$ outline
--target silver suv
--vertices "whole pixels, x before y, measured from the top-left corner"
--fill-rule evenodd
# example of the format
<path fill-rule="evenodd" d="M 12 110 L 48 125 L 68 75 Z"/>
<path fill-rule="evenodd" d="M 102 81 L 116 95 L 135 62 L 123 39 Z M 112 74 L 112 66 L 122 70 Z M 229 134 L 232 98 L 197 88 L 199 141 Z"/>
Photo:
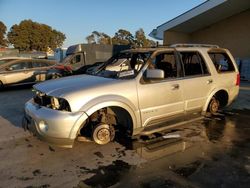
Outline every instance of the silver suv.
<path fill-rule="evenodd" d="M 46 141 L 51 144 L 66 147 L 72 147 L 75 140 L 80 137 L 88 137 L 99 144 L 105 144 L 113 140 L 116 134 L 133 136 L 139 134 L 149 134 L 169 128 L 200 117 L 206 113 L 216 113 L 218 109 L 229 105 L 237 97 L 239 90 L 239 73 L 234 59 L 228 50 L 212 45 L 201 45 L 179 44 L 168 47 L 156 48 L 145 48 L 126 50 L 113 57 L 105 63 L 100 65 L 93 69 L 89 75 L 73 76 L 44 82 L 34 86 L 36 93 L 33 99 L 32 99 L 25 104 L 25 115 L 23 119 L 23 127 L 32 132 L 41 139 Z"/>

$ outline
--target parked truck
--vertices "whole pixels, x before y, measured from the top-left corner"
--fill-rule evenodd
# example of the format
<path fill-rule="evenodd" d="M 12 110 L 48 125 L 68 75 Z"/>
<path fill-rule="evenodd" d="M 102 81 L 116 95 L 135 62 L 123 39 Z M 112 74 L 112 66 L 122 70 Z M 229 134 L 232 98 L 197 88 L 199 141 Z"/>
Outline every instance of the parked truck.
<path fill-rule="evenodd" d="M 76 44 L 78 45 L 73 45 L 68 48 L 66 52 L 66 57 L 59 63 L 51 69 L 48 72 L 48 77 L 54 78 L 78 74 L 82 74 L 91 66 L 99 64 L 106 61 L 107 60 L 112 56 L 117 53 L 123 50 L 129 49 L 131 47 L 128 45 L 114 45 L 94 44 Z"/>

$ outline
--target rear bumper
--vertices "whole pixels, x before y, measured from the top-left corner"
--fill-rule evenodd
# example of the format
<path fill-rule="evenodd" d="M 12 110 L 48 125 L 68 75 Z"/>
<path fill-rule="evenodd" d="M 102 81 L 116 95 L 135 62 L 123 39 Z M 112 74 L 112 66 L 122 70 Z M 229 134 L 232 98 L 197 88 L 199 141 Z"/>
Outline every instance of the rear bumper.
<path fill-rule="evenodd" d="M 41 140 L 45 141 L 51 145 L 54 145 L 62 147 L 66 147 L 70 148 L 73 147 L 74 141 L 77 136 L 78 131 L 84 123 L 88 117 L 84 112 L 75 112 L 77 113 L 59 111 L 51 109 L 44 107 L 40 107 L 32 102 L 32 100 L 25 103 L 25 113 L 22 121 L 22 125 L 24 129 L 29 131 Z"/>

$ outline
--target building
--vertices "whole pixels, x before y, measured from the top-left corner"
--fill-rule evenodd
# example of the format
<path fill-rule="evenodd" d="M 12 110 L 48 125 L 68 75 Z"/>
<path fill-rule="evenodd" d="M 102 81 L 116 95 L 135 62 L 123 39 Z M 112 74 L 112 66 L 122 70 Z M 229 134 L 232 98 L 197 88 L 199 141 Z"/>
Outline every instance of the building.
<path fill-rule="evenodd" d="M 163 45 L 169 45 L 175 43 L 197 43 L 216 44 L 221 47 L 228 48 L 234 56 L 239 64 L 241 64 L 241 73 L 242 77 L 250 80 L 250 0 L 209 0 L 194 8 L 159 26 L 150 33 L 150 36 L 159 40 L 163 40 Z"/>

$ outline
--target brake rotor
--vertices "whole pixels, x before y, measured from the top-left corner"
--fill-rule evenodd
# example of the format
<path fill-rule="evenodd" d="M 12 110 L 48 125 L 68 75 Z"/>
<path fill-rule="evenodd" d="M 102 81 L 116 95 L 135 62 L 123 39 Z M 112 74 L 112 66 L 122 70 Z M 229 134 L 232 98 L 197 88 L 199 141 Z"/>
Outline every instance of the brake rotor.
<path fill-rule="evenodd" d="M 213 97 L 210 103 L 210 111 L 213 115 L 214 114 L 218 111 L 219 107 L 219 101 L 215 98 Z"/>
<path fill-rule="evenodd" d="M 93 140 L 98 144 L 103 145 L 108 143 L 112 141 L 113 141 L 115 135 L 115 131 L 113 126 L 106 124 L 101 124 L 97 125 L 93 130 L 92 135 Z"/>

